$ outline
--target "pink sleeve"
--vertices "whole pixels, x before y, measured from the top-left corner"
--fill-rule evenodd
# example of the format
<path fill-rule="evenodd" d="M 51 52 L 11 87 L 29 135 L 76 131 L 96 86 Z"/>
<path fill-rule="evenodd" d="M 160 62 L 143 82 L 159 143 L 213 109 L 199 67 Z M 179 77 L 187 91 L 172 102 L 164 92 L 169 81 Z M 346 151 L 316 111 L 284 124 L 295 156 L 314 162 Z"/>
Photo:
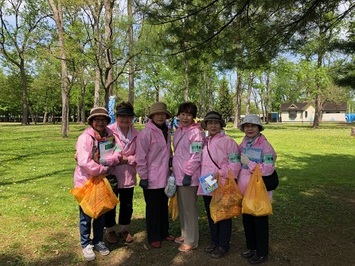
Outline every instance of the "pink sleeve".
<path fill-rule="evenodd" d="M 196 170 L 201 165 L 202 153 L 202 148 L 200 152 L 198 152 L 190 153 L 190 157 L 188 161 L 187 162 L 185 170 L 185 174 L 191 175 L 191 176 L 195 174 Z M 201 133 L 198 129 L 198 132 L 196 132 L 190 136 L 189 137 L 189 142 L 190 146 L 191 144 L 196 142 L 201 143 L 201 147 L 202 147 L 203 139 L 202 131 Z"/>
<path fill-rule="evenodd" d="M 137 157 L 136 156 L 137 137 L 134 137 L 134 139 L 132 139 L 130 147 L 129 146 L 128 154 L 131 154 L 127 156 L 128 161 L 128 165 L 129 164 L 133 166 L 137 165 L 136 164 Z"/>
<path fill-rule="evenodd" d="M 219 171 L 220 176 L 223 178 L 229 178 L 228 173 L 229 170 L 232 171 L 234 177 L 237 178 L 239 173 L 241 169 L 241 164 L 239 159 L 236 161 L 232 161 L 228 159 L 221 165 L 221 169 Z M 239 158 L 240 154 L 240 149 L 238 145 L 232 138 L 228 138 L 226 142 L 226 148 L 227 156 L 234 154 Z"/>
<path fill-rule="evenodd" d="M 141 179 L 148 179 L 148 173 L 147 158 L 147 154 L 150 142 L 149 137 L 146 131 L 141 131 L 138 136 L 137 138 L 136 147 L 136 162 L 137 164 L 136 169 Z"/>
<path fill-rule="evenodd" d="M 76 157 L 78 166 L 81 168 L 90 175 L 92 176 L 103 175 L 107 174 L 108 170 L 108 167 L 106 166 L 101 165 L 92 159 L 93 141 L 89 135 L 85 134 L 84 134 L 79 137 L 79 138 L 76 145 Z"/>

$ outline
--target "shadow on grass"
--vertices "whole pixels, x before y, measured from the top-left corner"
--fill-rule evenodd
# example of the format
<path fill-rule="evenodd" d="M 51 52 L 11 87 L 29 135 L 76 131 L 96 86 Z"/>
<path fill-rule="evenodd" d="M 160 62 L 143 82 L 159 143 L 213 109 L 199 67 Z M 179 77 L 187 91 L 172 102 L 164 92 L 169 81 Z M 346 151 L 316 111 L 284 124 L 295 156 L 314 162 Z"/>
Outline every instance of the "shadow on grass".
<path fill-rule="evenodd" d="M 355 157 L 351 155 L 337 154 L 316 155 L 305 152 L 302 157 L 285 154 L 284 162 L 277 167 L 280 178 L 280 185 L 274 193 L 274 215 L 270 216 L 270 257 L 268 265 L 352 265 L 352 255 L 355 251 L 354 221 L 355 213 L 355 181 L 354 177 L 355 167 Z M 240 217 L 233 220 L 233 232 L 231 242 L 231 250 L 227 256 L 218 261 L 211 259 L 204 252 L 204 248 L 209 242 L 209 231 L 201 196 L 198 200 L 200 233 L 200 239 L 199 248 L 191 252 L 178 252 L 176 243 L 164 241 L 161 249 L 152 249 L 147 242 L 145 234 L 145 221 L 143 215 L 139 216 L 135 213 L 129 230 L 138 238 L 130 244 L 119 243 L 110 247 L 112 253 L 105 257 L 98 255 L 95 261 L 89 265 L 199 265 L 203 264 L 218 265 L 249 265 L 239 255 L 245 248 L 245 241 Z M 16 254 L 16 249 L 1 256 L 1 265 L 86 265 L 82 258 L 77 229 L 72 234 L 74 238 L 66 239 L 63 235 L 54 233 L 53 239 L 46 239 L 49 243 L 55 239 L 62 239 L 74 245 L 64 245 L 63 250 L 59 250 L 59 254 L 55 256 L 44 255 L 34 260 Z M 179 221 L 170 221 L 170 233 L 179 236 L 180 230 Z M 136 199 L 135 204 L 144 205 L 141 189 L 137 187 L 135 194 Z M 55 175 L 64 171 L 58 171 L 41 176 Z M 45 248 L 50 251 L 56 248 L 49 246 Z M 17 182 L 29 182 L 26 178 Z"/>
<path fill-rule="evenodd" d="M 63 154 L 67 155 L 68 150 L 59 150 L 51 149 L 45 150 L 41 149 L 40 151 L 36 152 L 25 153 L 20 151 L 15 152 L 13 151 L 10 153 L 3 152 L 2 156 L 8 156 L 12 158 L 6 159 L 2 159 L 1 162 L 4 163 L 8 162 L 15 163 L 20 160 L 25 160 L 29 158 L 33 158 L 33 159 L 45 156 L 51 155 L 60 156 L 58 155 Z M 74 159 L 75 150 L 74 148 L 73 151 L 73 157 Z"/>
<path fill-rule="evenodd" d="M 54 176 L 58 174 L 65 174 L 65 176 L 69 176 L 72 175 L 73 170 L 72 168 L 68 168 L 66 169 L 58 170 L 50 172 L 45 173 L 41 175 L 34 176 L 27 178 L 14 181 L 2 182 L 0 182 L 0 187 L 2 186 L 11 185 L 22 184 L 27 183 L 31 181 L 39 180 L 43 178 L 47 178 L 51 176 Z"/>
<path fill-rule="evenodd" d="M 45 266 L 62 265 L 74 265 L 76 264 L 72 262 L 77 259 L 77 255 L 75 253 L 71 253 L 73 254 L 59 255 L 53 258 L 42 260 L 35 262 L 31 262 L 29 263 L 27 259 L 23 257 L 14 255 L 8 255 L 2 254 L 0 258 L 0 265 L 15 266 L 36 265 L 41 266 L 41 265 Z"/>

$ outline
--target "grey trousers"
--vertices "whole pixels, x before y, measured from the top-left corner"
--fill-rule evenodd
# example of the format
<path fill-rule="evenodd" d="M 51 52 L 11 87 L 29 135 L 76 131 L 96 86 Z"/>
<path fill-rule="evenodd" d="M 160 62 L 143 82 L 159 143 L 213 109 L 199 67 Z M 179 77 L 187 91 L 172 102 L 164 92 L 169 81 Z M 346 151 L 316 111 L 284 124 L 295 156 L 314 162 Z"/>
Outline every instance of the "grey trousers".
<path fill-rule="evenodd" d="M 198 246 L 199 238 L 198 214 L 197 203 L 197 192 L 198 186 L 177 186 L 178 207 L 179 211 L 179 217 L 181 228 L 181 235 L 184 239 L 184 244 L 186 244 L 194 246 Z"/>

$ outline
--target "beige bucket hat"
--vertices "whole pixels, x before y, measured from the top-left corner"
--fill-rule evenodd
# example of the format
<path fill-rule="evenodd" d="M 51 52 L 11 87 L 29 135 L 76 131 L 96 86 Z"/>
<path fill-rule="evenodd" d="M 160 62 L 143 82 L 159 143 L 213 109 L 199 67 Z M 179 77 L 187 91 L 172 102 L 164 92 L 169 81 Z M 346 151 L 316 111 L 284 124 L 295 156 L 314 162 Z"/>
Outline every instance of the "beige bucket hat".
<path fill-rule="evenodd" d="M 167 109 L 167 107 L 165 103 L 161 102 L 157 102 L 153 104 L 150 109 L 150 114 L 148 116 L 150 119 L 154 114 L 159 113 L 165 113 L 167 116 L 167 118 L 171 118 L 172 115 L 171 114 Z"/>

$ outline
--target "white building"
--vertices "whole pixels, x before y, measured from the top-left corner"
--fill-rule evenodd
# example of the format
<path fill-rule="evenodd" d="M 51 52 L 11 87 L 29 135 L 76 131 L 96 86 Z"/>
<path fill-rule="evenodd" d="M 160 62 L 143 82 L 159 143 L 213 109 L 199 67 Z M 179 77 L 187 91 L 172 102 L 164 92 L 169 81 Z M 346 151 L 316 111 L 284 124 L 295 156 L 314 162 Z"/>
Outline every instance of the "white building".
<path fill-rule="evenodd" d="M 314 104 L 309 102 L 303 103 L 285 103 L 281 104 L 281 122 L 313 122 L 315 114 L 315 109 Z M 347 107 L 347 103 L 337 104 L 328 102 L 323 105 L 322 116 L 322 122 L 346 122 L 345 114 L 346 114 Z"/>

